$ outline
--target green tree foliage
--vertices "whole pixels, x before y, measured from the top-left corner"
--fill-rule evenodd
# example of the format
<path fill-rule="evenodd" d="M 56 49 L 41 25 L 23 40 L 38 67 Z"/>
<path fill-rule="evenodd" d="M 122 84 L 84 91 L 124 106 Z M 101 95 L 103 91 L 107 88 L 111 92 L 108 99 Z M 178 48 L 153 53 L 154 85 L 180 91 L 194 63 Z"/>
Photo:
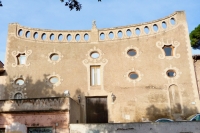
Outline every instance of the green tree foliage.
<path fill-rule="evenodd" d="M 199 23 L 198 27 L 197 27 L 190 33 L 190 37 L 191 43 L 192 48 L 196 49 L 200 49 L 200 25 Z"/>
<path fill-rule="evenodd" d="M 65 6 L 68 6 L 70 10 L 76 9 L 76 11 L 80 11 L 82 7 L 82 3 L 81 5 L 78 0 L 68 0 L 66 3 L 64 0 L 60 0 L 61 2 L 65 2 Z M 1 0 L 0 1 L 0 7 L 4 5 L 1 3 Z M 98 0 L 98 2 L 101 2 L 101 0 Z"/>
<path fill-rule="evenodd" d="M 81 11 L 79 10 L 83 7 L 82 6 L 77 0 L 68 0 L 68 2 L 65 2 L 65 6 L 67 6 L 71 9 L 70 10 L 76 9 L 76 11 Z M 64 2 L 64 0 L 59 0 L 62 2 Z"/>
<path fill-rule="evenodd" d="M 79 3 L 78 0 L 68 0 L 68 2 L 65 2 L 65 6 L 67 6 L 71 9 L 70 10 L 76 9 L 76 11 L 80 11 L 82 7 L 82 4 Z M 62 2 L 64 2 L 64 0 L 59 0 Z M 101 2 L 101 0 L 98 0 L 98 2 Z"/>
<path fill-rule="evenodd" d="M 3 6 L 0 0 L 0 7 Z"/>

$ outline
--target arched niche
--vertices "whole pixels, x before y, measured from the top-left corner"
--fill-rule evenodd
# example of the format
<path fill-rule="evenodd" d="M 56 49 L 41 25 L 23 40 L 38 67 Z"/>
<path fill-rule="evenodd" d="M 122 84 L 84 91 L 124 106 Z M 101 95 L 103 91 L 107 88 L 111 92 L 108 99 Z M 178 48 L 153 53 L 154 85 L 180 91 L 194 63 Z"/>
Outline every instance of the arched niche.
<path fill-rule="evenodd" d="M 180 96 L 179 87 L 177 85 L 173 84 L 174 85 L 170 85 L 168 90 L 169 92 L 169 97 L 170 103 L 171 113 L 174 114 L 181 114 L 182 110 Z"/>

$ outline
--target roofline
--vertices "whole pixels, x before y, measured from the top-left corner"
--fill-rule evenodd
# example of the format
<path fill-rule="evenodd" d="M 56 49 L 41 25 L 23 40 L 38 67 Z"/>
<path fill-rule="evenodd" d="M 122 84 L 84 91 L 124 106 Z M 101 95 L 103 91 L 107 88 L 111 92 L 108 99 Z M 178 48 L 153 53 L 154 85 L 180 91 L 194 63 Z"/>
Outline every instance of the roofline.
<path fill-rule="evenodd" d="M 195 54 L 197 55 L 192 55 L 192 58 L 196 60 L 199 60 L 200 58 L 200 54 Z"/>

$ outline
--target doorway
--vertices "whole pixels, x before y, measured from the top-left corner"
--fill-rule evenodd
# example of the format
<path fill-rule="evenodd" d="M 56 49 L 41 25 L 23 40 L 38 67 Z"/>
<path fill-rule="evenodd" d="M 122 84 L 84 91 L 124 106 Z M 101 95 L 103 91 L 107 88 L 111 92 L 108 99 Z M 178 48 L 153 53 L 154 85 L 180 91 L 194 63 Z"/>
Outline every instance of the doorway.
<path fill-rule="evenodd" d="M 86 119 L 87 123 L 108 123 L 108 117 L 107 102 L 107 97 L 86 97 Z"/>

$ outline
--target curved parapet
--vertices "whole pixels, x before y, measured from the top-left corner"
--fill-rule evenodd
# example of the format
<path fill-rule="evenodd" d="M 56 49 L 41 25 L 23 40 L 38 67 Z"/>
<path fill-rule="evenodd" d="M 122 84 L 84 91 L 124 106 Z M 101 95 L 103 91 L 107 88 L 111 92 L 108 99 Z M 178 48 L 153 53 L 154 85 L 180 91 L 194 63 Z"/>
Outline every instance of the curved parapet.
<path fill-rule="evenodd" d="M 86 42 L 114 40 L 120 39 L 135 38 L 152 35 L 158 34 L 172 29 L 176 27 L 179 23 L 178 15 L 182 14 L 182 12 L 176 12 L 164 18 L 149 22 L 144 23 L 125 26 L 110 28 L 101 29 L 97 29 L 93 30 L 93 29 L 97 27 L 95 26 L 94 25 L 92 30 L 49 30 L 32 28 L 22 26 L 18 24 L 13 24 L 16 25 L 16 34 L 15 34 L 18 38 L 30 40 L 35 41 L 59 42 Z"/>
<path fill-rule="evenodd" d="M 176 12 L 164 18 L 149 22 L 138 24 L 131 25 L 127 26 L 111 28 L 101 29 L 100 28 L 99 33 L 100 41 L 108 40 L 123 39 L 129 38 L 140 37 L 150 35 L 154 35 L 160 33 L 164 31 L 166 31 L 170 30 L 174 28 L 178 25 L 179 21 L 177 18 L 178 12 Z M 101 38 L 102 35 L 105 35 L 105 39 Z M 113 38 L 112 36 L 113 33 Z"/>

